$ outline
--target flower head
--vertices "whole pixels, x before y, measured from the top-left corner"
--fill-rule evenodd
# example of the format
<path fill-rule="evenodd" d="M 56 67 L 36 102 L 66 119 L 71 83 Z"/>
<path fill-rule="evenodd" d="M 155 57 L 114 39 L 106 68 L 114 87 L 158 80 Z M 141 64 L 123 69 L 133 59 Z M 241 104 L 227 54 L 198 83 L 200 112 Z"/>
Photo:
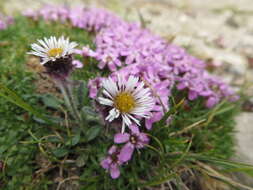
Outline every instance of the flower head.
<path fill-rule="evenodd" d="M 7 28 L 9 26 L 7 25 L 13 24 L 14 21 L 12 17 L 8 16 L 5 16 L 0 13 L 0 30 L 3 30 Z"/>
<path fill-rule="evenodd" d="M 154 105 L 154 100 L 152 96 L 149 88 L 145 88 L 143 82 L 139 82 L 139 77 L 130 76 L 127 81 L 122 77 L 118 76 L 116 82 L 111 78 L 107 79 L 102 82 L 102 87 L 104 88 L 102 92 L 104 97 L 99 97 L 99 103 L 113 108 L 109 111 L 109 115 L 104 119 L 111 122 L 115 119 L 119 118 L 121 115 L 122 121 L 122 133 L 124 132 L 126 124 L 129 127 L 133 122 L 140 126 L 139 118 L 146 118 L 150 117 L 151 113 L 150 112 Z"/>
<path fill-rule="evenodd" d="M 89 95 L 90 98 L 93 98 L 97 97 L 99 87 L 100 89 L 101 87 L 101 81 L 104 79 L 101 77 L 97 77 L 94 79 L 92 79 L 88 81 Z"/>
<path fill-rule="evenodd" d="M 56 37 L 51 36 L 49 39 L 45 38 L 43 39 L 45 40 L 38 40 L 39 44 L 33 43 L 31 46 L 33 50 L 33 51 L 27 53 L 30 54 L 40 57 L 42 60 L 41 64 L 43 65 L 48 62 L 50 61 L 55 62 L 57 59 L 66 57 L 74 53 L 74 49 L 77 45 L 78 44 L 74 42 L 70 42 L 68 38 L 66 40 L 63 36 L 58 39 L 56 39 Z"/>
<path fill-rule="evenodd" d="M 120 150 L 117 146 L 113 145 L 109 150 L 108 153 L 108 157 L 107 157 L 101 161 L 101 166 L 105 169 L 109 171 L 112 178 L 115 179 L 119 177 L 120 175 L 120 173 L 119 166 L 123 164 L 123 163 L 124 162 L 120 161 L 119 156 Z"/>
<path fill-rule="evenodd" d="M 73 60 L 72 63 L 72 65 L 76 68 L 83 68 L 83 63 L 81 61 L 77 60 Z"/>
<path fill-rule="evenodd" d="M 46 69 L 48 74 L 52 77 L 56 79 L 60 79 L 62 80 L 66 78 L 72 70 L 74 66 L 72 63 L 72 55 L 75 51 L 75 49 L 74 48 L 78 45 L 74 42 L 69 42 L 69 39 L 65 39 L 63 36 L 57 40 L 56 37 L 52 37 L 48 38 L 50 39 L 44 38 L 44 40 L 38 40 L 39 44 L 33 43 L 31 46 L 33 50 L 33 51 L 27 53 L 37 56 L 41 58 L 41 64 L 45 66 Z"/>
<path fill-rule="evenodd" d="M 134 151 L 135 148 L 139 149 L 144 147 L 147 143 L 148 145 L 149 140 L 148 136 L 144 133 L 140 132 L 138 127 L 134 124 L 129 127 L 131 131 L 131 133 L 119 133 L 114 136 L 114 142 L 118 144 L 122 143 L 126 143 L 122 148 L 120 151 L 119 156 L 119 160 L 126 162 L 130 160 Z"/>

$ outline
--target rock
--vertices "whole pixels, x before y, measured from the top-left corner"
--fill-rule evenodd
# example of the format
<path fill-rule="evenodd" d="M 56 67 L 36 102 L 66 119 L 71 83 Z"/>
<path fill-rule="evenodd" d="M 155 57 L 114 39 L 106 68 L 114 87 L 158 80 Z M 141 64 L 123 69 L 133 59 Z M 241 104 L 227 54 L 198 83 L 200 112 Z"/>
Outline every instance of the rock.
<path fill-rule="evenodd" d="M 235 129 L 237 133 L 235 134 L 236 142 L 237 142 L 236 151 L 239 157 L 243 158 L 242 160 L 247 163 L 253 165 L 253 145 L 252 147 L 253 139 L 253 117 L 253 113 L 249 112 L 242 112 L 241 114 L 236 117 L 236 119 L 237 125 Z"/>
<path fill-rule="evenodd" d="M 244 112 L 237 116 L 236 121 L 237 121 L 235 138 L 237 143 L 236 148 L 236 155 L 237 155 L 233 160 L 240 162 L 245 163 L 252 165 L 253 165 L 253 148 L 252 144 L 253 138 L 253 124 L 252 126 L 253 120 L 253 112 Z M 246 176 L 240 173 L 235 174 L 240 181 L 241 179 L 241 183 L 247 184 L 248 186 L 253 187 L 253 178 L 251 177 Z"/>

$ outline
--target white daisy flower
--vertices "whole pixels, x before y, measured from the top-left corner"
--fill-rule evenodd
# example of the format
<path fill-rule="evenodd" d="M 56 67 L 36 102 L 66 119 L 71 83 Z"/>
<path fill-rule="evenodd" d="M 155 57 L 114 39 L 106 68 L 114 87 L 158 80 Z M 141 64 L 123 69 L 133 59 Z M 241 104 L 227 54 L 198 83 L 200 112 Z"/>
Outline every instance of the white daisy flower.
<path fill-rule="evenodd" d="M 68 38 L 66 39 L 65 40 L 63 36 L 58 39 L 55 38 L 57 37 L 51 36 L 49 39 L 45 38 L 43 39 L 45 40 L 38 40 L 39 44 L 35 43 L 31 44 L 32 49 L 33 51 L 27 53 L 43 58 L 41 63 L 42 65 L 48 62 L 49 61 L 55 61 L 56 59 L 64 57 L 73 53 L 75 49 L 74 49 L 77 45 L 78 44 L 74 42 L 70 42 Z"/>
<path fill-rule="evenodd" d="M 109 115 L 105 119 L 110 122 L 117 118 L 121 116 L 122 120 L 122 134 L 125 130 L 125 126 L 130 126 L 133 122 L 140 126 L 139 118 L 149 118 L 151 114 L 150 112 L 154 105 L 154 99 L 153 99 L 149 88 L 145 88 L 143 82 L 139 82 L 139 77 L 130 76 L 126 81 L 122 77 L 118 76 L 118 80 L 119 81 L 115 82 L 110 78 L 102 82 L 103 90 L 102 92 L 104 96 L 98 98 L 99 102 L 104 105 L 112 107 L 113 108 L 109 111 Z"/>

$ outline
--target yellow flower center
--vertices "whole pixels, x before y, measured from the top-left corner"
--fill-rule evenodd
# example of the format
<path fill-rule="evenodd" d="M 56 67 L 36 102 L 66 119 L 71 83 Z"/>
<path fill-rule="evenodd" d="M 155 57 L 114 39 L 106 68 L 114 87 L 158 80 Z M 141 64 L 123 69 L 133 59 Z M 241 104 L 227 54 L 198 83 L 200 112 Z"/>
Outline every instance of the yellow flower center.
<path fill-rule="evenodd" d="M 54 49 L 50 49 L 47 54 L 48 54 L 49 57 L 55 57 L 63 53 L 63 49 L 61 48 L 52 48 Z"/>
<path fill-rule="evenodd" d="M 126 113 L 131 111 L 135 106 L 135 100 L 133 96 L 129 93 L 125 92 L 123 92 L 119 94 L 114 98 L 114 104 L 117 109 L 121 112 Z"/>

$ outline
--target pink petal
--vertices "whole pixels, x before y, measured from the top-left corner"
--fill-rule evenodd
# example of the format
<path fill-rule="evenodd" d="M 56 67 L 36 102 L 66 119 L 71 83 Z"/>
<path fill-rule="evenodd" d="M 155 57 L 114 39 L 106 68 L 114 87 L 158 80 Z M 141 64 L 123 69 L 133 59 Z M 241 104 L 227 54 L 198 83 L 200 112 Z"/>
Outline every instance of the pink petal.
<path fill-rule="evenodd" d="M 197 92 L 190 90 L 188 95 L 188 99 L 191 100 L 192 100 L 196 99 L 198 95 Z"/>
<path fill-rule="evenodd" d="M 75 48 L 74 53 L 77 54 L 81 55 L 82 54 L 82 50 L 76 49 Z"/>
<path fill-rule="evenodd" d="M 115 135 L 114 138 L 114 142 L 117 143 L 124 143 L 129 141 L 129 139 L 130 135 L 127 133 L 125 133 L 121 134 L 123 133 L 119 133 Z"/>
<path fill-rule="evenodd" d="M 98 65 L 99 69 L 103 69 L 105 67 L 106 63 L 107 62 L 103 62 L 101 61 Z"/>
<path fill-rule="evenodd" d="M 110 172 L 111 177 L 114 179 L 118 178 L 120 175 L 120 171 L 117 165 L 111 165 Z"/>
<path fill-rule="evenodd" d="M 156 112 L 155 114 L 154 112 L 151 118 L 145 120 L 145 125 L 148 130 L 150 130 L 152 127 L 153 123 L 157 122 L 158 121 L 162 118 L 163 114 L 162 112 Z"/>
<path fill-rule="evenodd" d="M 213 97 L 209 97 L 207 101 L 206 102 L 206 107 L 208 108 L 212 108 L 216 103 L 217 105 L 218 100 L 219 102 L 218 98 Z"/>
<path fill-rule="evenodd" d="M 114 63 L 113 62 L 109 62 L 108 65 L 109 69 L 112 71 L 116 71 L 117 69 Z"/>
<path fill-rule="evenodd" d="M 177 87 L 178 90 L 182 90 L 187 87 L 187 84 L 184 82 L 182 82 L 178 84 Z"/>
<path fill-rule="evenodd" d="M 135 124 L 133 124 L 129 126 L 130 129 L 132 133 L 137 134 L 141 133 L 140 132 L 138 126 Z"/>
<path fill-rule="evenodd" d="M 233 102 L 234 102 L 239 100 L 240 98 L 240 96 L 238 95 L 234 95 L 228 99 Z"/>
<path fill-rule="evenodd" d="M 100 163 L 101 166 L 105 169 L 109 169 L 110 165 L 110 159 L 109 161 L 107 157 L 106 159 L 102 160 Z"/>
<path fill-rule="evenodd" d="M 128 143 L 124 145 L 120 152 L 119 156 L 119 160 L 123 162 L 126 162 L 130 160 L 132 156 L 134 150 L 134 146 L 133 146 L 129 143 Z"/>
<path fill-rule="evenodd" d="M 117 148 L 117 146 L 113 145 L 109 150 L 108 152 L 110 155 L 116 152 Z"/>
<path fill-rule="evenodd" d="M 72 64 L 75 68 L 82 68 L 83 67 L 83 63 L 78 60 L 74 60 L 73 59 Z"/>
<path fill-rule="evenodd" d="M 147 134 L 144 133 L 140 133 L 139 138 L 144 144 L 148 144 L 149 140 L 149 136 L 148 138 Z"/>

